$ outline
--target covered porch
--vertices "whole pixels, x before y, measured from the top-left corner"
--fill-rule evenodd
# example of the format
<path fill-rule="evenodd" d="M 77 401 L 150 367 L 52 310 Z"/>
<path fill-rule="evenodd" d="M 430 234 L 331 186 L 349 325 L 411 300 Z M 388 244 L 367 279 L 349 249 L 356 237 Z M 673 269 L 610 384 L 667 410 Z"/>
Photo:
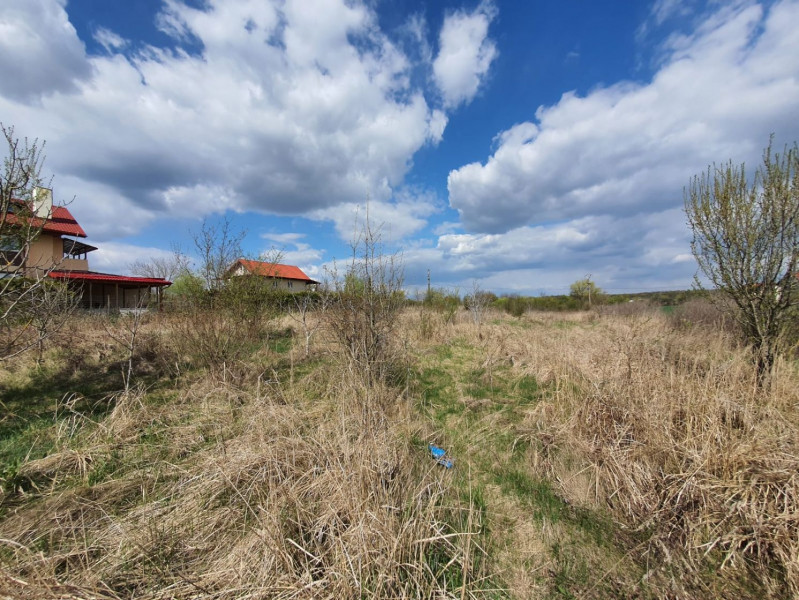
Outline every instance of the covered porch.
<path fill-rule="evenodd" d="M 81 294 L 80 307 L 86 309 L 104 309 L 109 310 L 132 309 L 155 307 L 161 308 L 163 299 L 163 290 L 172 283 L 162 278 L 133 277 L 84 271 L 53 271 L 48 274 L 53 279 L 67 281 Z"/>

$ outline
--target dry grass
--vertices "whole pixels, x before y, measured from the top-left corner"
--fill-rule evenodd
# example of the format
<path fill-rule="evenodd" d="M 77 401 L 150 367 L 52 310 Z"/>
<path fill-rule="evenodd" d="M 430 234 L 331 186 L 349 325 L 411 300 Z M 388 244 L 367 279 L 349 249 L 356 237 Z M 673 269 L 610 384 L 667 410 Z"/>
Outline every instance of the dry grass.
<path fill-rule="evenodd" d="M 781 362 L 767 390 L 758 387 L 748 354 L 698 305 L 686 313 L 708 316 L 697 326 L 650 309 L 621 313 L 528 314 L 519 319 L 488 313 L 479 328 L 462 312 L 447 317 L 412 310 L 403 315 L 393 349 L 395 381 L 367 386 L 325 331 L 313 338 L 309 360 L 301 343 L 281 351 L 270 337 L 248 340 L 222 368 L 206 369 L 184 341 L 165 335 L 191 325 L 154 320 L 143 333 L 139 380 L 156 382 L 110 399 L 112 410 L 98 414 L 78 410 L 79 398 L 65 397 L 50 431 L 52 450 L 20 464 L 0 503 L 0 598 L 443 598 L 504 597 L 499 585 L 515 598 L 783 598 L 799 596 L 799 374 L 796 363 Z M 62 366 L 81 375 L 113 350 L 89 330 L 81 364 Z M 428 440 L 444 444 L 457 458 L 453 472 L 432 465 L 425 448 Z M 25 366 L 17 363 L 15 377 L 24 377 Z"/>
<path fill-rule="evenodd" d="M 266 372 L 262 363 L 241 366 L 235 377 L 215 372 L 184 377 L 169 401 L 158 400 L 143 388 L 116 396 L 113 410 L 100 420 L 75 416 L 68 426 L 60 426 L 55 449 L 45 457 L 23 463 L 15 476 L 20 485 L 0 503 L 0 598 L 476 598 L 489 594 L 480 546 L 481 517 L 449 491 L 448 473 L 431 462 L 423 442 L 425 428 L 402 395 L 388 386 L 366 388 L 347 377 L 347 367 L 333 360 L 297 367 L 274 361 Z"/>
<path fill-rule="evenodd" d="M 515 349 L 532 373 L 551 384 L 552 394 L 530 413 L 521 431 L 537 442 L 536 468 L 556 480 L 574 501 L 611 507 L 620 522 L 632 529 L 641 543 L 632 550 L 649 566 L 644 580 L 669 597 L 786 597 L 799 595 L 799 394 L 796 364 L 781 363 L 768 391 L 758 390 L 748 353 L 720 334 L 703 328 L 676 333 L 662 314 L 648 314 L 605 318 L 522 343 Z"/>

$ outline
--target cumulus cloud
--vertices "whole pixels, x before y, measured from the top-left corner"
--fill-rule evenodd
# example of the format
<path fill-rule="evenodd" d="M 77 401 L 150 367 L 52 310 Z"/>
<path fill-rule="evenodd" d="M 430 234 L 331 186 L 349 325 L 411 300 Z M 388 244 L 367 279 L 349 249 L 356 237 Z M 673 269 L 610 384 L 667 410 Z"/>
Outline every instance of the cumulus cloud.
<path fill-rule="evenodd" d="M 350 241 L 356 239 L 362 230 L 368 216 L 369 222 L 374 231 L 380 233 L 382 242 L 393 243 L 417 233 L 426 226 L 428 217 L 441 211 L 442 207 L 432 193 L 412 188 L 405 187 L 398 190 L 390 201 L 372 200 L 367 203 L 348 202 L 337 207 L 318 210 L 308 214 L 314 220 L 329 220 L 333 222 L 339 236 L 344 240 Z"/>
<path fill-rule="evenodd" d="M 174 256 L 172 252 L 153 247 L 146 247 L 114 242 L 106 242 L 95 251 L 88 255 L 91 270 L 105 273 L 124 274 L 131 274 L 132 257 L 143 262 L 147 262 L 154 258 L 163 259 L 170 259 Z"/>
<path fill-rule="evenodd" d="M 378 27 L 376 15 L 367 4 L 342 0 L 209 0 L 201 6 L 181 0 L 165 0 L 157 25 L 174 38 L 175 48 L 132 47 L 111 30 L 99 28 L 94 34 L 107 53 L 88 57 L 65 13 L 65 0 L 13 0 L 12 10 L 3 10 L 4 39 L 13 52 L 0 51 L 0 114 L 21 133 L 44 138 L 48 143 L 49 168 L 56 172 L 56 189 L 67 181 L 76 188 L 75 208 L 90 222 L 111 201 L 145 212 L 144 218 L 127 221 L 112 218 L 102 229 L 102 236 L 120 235 L 158 215 L 206 214 L 231 209 L 295 215 L 344 206 L 368 194 L 378 202 L 388 203 L 410 167 L 415 151 L 441 140 L 447 121 L 447 113 L 429 104 L 420 85 L 411 82 L 412 61 Z M 423 211 L 411 204 L 403 229 L 416 230 Z M 15 69 L 31 75 L 17 86 L 9 83 L 19 78 Z M 45 65 L 43 76 L 33 67 Z"/>
<path fill-rule="evenodd" d="M 91 76 L 91 66 L 85 55 L 85 50 L 68 18 L 65 8 L 66 0 L 4 0 L 0 18 L 0 83 L 3 96 L 19 101 L 29 101 L 48 94 L 75 90 L 78 84 Z"/>
<path fill-rule="evenodd" d="M 434 79 L 443 97 L 445 106 L 454 107 L 471 100 L 476 94 L 498 52 L 494 43 L 488 36 L 488 29 L 497 12 L 491 2 L 483 2 L 472 12 L 461 10 L 446 15 L 439 37 L 439 51 L 433 63 Z"/>
<path fill-rule="evenodd" d="M 324 251 L 313 247 L 305 241 L 305 233 L 263 233 L 260 238 L 270 241 L 272 245 L 261 253 L 261 259 L 299 266 L 308 275 L 313 278 L 317 278 L 322 274 L 322 270 L 318 265 L 323 260 Z"/>
<path fill-rule="evenodd" d="M 695 265 L 692 256 L 686 254 L 688 243 L 684 216 L 681 210 L 676 208 L 654 213 L 617 218 L 607 215 L 588 216 L 552 225 L 521 226 L 502 233 L 447 233 L 440 236 L 435 246 L 418 246 L 404 251 L 407 281 L 424 281 L 428 267 L 437 285 L 467 289 L 475 279 L 485 288 L 500 292 L 529 292 L 566 293 L 570 283 L 590 273 L 602 288 L 614 291 L 643 290 L 657 288 L 684 288 L 694 273 Z"/>
<path fill-rule="evenodd" d="M 448 184 L 450 203 L 459 212 L 464 226 L 470 230 L 496 233 L 508 231 L 519 225 L 581 218 L 594 215 L 653 214 L 682 204 L 682 189 L 691 176 L 712 162 L 727 160 L 757 162 L 771 132 L 776 132 L 778 143 L 799 138 L 799 31 L 791 24 L 799 22 L 799 2 L 785 0 L 765 9 L 759 5 L 723 7 L 692 33 L 670 38 L 663 65 L 648 84 L 625 82 L 595 90 L 583 97 L 567 92 L 556 105 L 539 107 L 533 121 L 521 123 L 496 136 L 496 149 L 485 164 L 471 163 L 449 173 Z M 663 2 L 663 11 L 673 8 L 670 2 Z"/>

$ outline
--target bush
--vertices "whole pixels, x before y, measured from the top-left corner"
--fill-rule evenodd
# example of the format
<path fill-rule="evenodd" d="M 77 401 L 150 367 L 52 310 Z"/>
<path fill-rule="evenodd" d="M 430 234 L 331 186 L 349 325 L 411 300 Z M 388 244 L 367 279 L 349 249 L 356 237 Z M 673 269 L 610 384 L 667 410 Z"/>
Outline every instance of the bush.
<path fill-rule="evenodd" d="M 393 371 L 396 349 L 393 343 L 398 325 L 399 314 L 405 303 L 405 297 L 402 291 L 403 269 L 401 261 L 396 256 L 384 254 L 380 237 L 367 220 L 359 236 L 352 244 L 353 255 L 343 275 L 333 271 L 332 276 L 334 290 L 329 308 L 325 314 L 325 321 L 335 340 L 343 350 L 352 372 L 366 384 L 367 390 L 386 382 Z"/>

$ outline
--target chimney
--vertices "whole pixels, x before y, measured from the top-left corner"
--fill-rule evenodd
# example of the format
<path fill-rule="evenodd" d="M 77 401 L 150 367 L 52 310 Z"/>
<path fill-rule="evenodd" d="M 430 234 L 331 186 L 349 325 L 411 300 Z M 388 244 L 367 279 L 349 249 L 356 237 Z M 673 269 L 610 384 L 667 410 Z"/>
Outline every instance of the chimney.
<path fill-rule="evenodd" d="M 40 187 L 36 186 L 33 190 L 33 211 L 36 216 L 45 219 L 51 218 L 52 214 L 53 201 L 52 198 L 52 189 Z"/>

